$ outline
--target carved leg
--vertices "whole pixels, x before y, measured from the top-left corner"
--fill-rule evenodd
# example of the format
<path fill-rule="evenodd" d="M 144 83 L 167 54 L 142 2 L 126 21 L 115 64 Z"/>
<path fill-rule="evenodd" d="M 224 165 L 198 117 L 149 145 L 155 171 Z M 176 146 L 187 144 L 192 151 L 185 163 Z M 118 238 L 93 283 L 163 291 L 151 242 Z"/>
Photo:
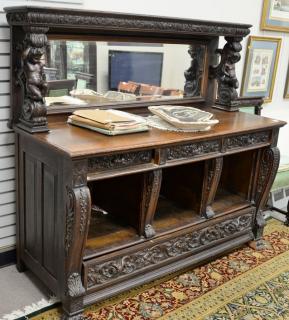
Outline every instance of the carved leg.
<path fill-rule="evenodd" d="M 216 192 L 219 182 L 221 175 L 223 162 L 223 158 L 214 158 L 216 159 L 211 159 L 206 161 L 205 164 L 205 172 L 203 184 L 203 196 L 201 206 L 201 215 L 208 219 L 213 217 L 215 214 L 211 206 L 214 200 Z"/>
<path fill-rule="evenodd" d="M 262 239 L 263 231 L 266 224 L 263 215 L 263 210 L 266 204 L 269 194 L 271 188 L 275 178 L 278 169 L 280 158 L 280 153 L 278 147 L 268 148 L 260 151 L 260 163 L 258 175 L 255 203 L 256 203 L 256 214 L 253 229 L 255 240 L 249 244 L 255 249 L 260 250 L 264 248 L 264 245 Z"/>
<path fill-rule="evenodd" d="M 90 189 L 86 186 L 87 168 L 87 161 L 79 161 L 72 164 L 72 176 L 68 177 L 66 190 L 67 194 L 66 209 L 65 234 L 64 242 L 65 248 L 65 269 L 64 271 L 65 277 L 62 290 L 62 301 L 64 313 L 63 319 L 70 319 L 77 320 L 82 319 L 81 314 L 83 310 L 83 298 L 85 291 L 81 276 L 82 261 L 88 230 L 91 212 L 91 204 Z"/>
<path fill-rule="evenodd" d="M 78 297 L 80 298 L 69 299 L 63 302 L 62 304 L 63 314 L 61 318 L 63 320 L 83 320 L 85 319 L 83 315 L 84 308 L 83 307 L 83 297 Z"/>
<path fill-rule="evenodd" d="M 159 195 L 161 185 L 162 175 L 162 170 L 155 170 L 150 172 L 145 173 L 143 184 L 143 189 L 141 205 L 140 226 L 140 231 L 139 229 L 140 234 L 145 236 L 146 238 L 150 238 L 155 235 L 155 231 L 152 225 L 153 221 L 153 217 L 155 212 Z"/>

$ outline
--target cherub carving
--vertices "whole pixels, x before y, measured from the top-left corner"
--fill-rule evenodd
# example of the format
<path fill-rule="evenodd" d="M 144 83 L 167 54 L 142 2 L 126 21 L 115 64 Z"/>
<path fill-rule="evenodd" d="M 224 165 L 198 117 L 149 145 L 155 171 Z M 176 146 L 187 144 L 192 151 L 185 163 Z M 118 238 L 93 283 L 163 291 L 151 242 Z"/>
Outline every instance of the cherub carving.
<path fill-rule="evenodd" d="M 223 49 L 219 49 L 215 52 L 221 55 L 221 60 L 218 66 L 211 68 L 211 75 L 217 78 L 218 82 L 218 91 L 219 101 L 221 104 L 230 105 L 235 104 L 238 97 L 237 88 L 239 87 L 239 83 L 237 77 L 236 78 L 235 64 L 239 61 L 241 57 L 239 52 L 241 51 L 242 47 L 240 43 L 241 39 L 235 38 L 226 37 L 227 42 Z"/>
<path fill-rule="evenodd" d="M 34 101 L 43 101 L 43 97 L 47 94 L 47 85 L 45 75 L 43 71 L 44 63 L 43 65 L 42 59 L 44 52 L 43 48 L 29 47 L 23 52 L 22 58 L 23 60 L 23 72 L 25 76 L 26 80 L 26 97 L 27 97 Z"/>

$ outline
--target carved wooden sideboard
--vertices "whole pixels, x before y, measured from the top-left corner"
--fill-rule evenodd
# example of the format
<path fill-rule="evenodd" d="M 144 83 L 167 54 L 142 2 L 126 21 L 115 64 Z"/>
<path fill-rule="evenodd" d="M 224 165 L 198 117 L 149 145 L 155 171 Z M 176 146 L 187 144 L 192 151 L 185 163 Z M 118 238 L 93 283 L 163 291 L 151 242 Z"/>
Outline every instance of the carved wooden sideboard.
<path fill-rule="evenodd" d="M 6 8 L 8 22 L 11 26 L 12 52 L 11 83 L 12 89 L 11 123 L 16 134 L 17 178 L 17 261 L 19 271 L 29 268 L 62 300 L 65 319 L 80 319 L 84 307 L 128 289 L 186 267 L 195 265 L 252 240 L 258 249 L 262 247 L 262 232 L 265 224 L 262 211 L 279 164 L 279 152 L 277 146 L 278 130 L 286 123 L 259 116 L 238 112 L 237 81 L 234 64 L 240 60 L 241 39 L 249 33 L 249 26 L 223 23 L 83 11 L 29 7 Z M 42 56 L 45 52 L 47 39 L 60 36 L 72 39 L 100 37 L 111 40 L 184 42 L 201 41 L 207 45 L 202 89 L 196 87 L 200 82 L 193 70 L 199 71 L 194 62 L 185 74 L 186 81 L 184 98 L 180 101 L 171 99 L 169 103 L 195 106 L 212 112 L 220 122 L 213 130 L 200 133 L 177 133 L 153 129 L 143 133 L 110 137 L 66 124 L 67 117 L 73 110 L 73 106 L 47 110 L 44 99 L 47 86 L 43 72 Z M 115 107 L 138 113 L 146 113 L 148 105 L 159 104 L 159 101 L 120 103 Z M 218 49 L 218 36 L 225 36 L 227 43 L 222 50 Z M 191 48 L 190 57 L 195 59 Z M 218 65 L 218 54 L 221 58 Z"/>

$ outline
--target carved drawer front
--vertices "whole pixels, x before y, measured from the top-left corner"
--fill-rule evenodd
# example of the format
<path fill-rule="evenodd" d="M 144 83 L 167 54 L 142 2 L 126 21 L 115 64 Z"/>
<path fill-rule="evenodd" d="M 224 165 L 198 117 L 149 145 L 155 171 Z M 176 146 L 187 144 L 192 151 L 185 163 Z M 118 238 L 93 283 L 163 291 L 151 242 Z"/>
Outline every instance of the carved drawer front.
<path fill-rule="evenodd" d="M 126 152 L 128 153 L 117 154 L 105 156 L 97 157 L 88 159 L 88 172 L 93 172 L 100 171 L 117 169 L 140 165 L 147 164 L 151 163 L 153 159 L 153 150 L 142 150 L 144 151 Z"/>
<path fill-rule="evenodd" d="M 148 269 L 157 269 L 163 265 L 188 257 L 193 253 L 199 252 L 222 242 L 246 233 L 251 233 L 255 209 L 251 207 L 241 211 L 238 216 L 234 216 L 218 222 L 213 225 L 189 231 L 188 230 L 182 234 L 177 236 L 172 236 L 157 240 L 148 242 L 145 244 L 137 245 L 129 251 L 124 249 L 115 256 L 110 255 L 84 262 L 84 285 L 87 290 L 92 290 L 99 289 L 105 285 L 111 284 L 142 273 Z"/>
<path fill-rule="evenodd" d="M 240 148 L 258 146 L 262 144 L 266 144 L 265 145 L 270 143 L 270 131 L 266 131 L 264 132 L 258 132 L 245 134 L 236 136 L 228 137 L 224 139 L 224 151 L 229 150 Z"/>
<path fill-rule="evenodd" d="M 191 158 L 209 154 L 213 153 L 217 153 L 220 152 L 221 148 L 221 142 L 218 140 L 214 140 L 210 141 L 205 141 L 199 142 L 180 145 L 169 147 L 166 150 L 167 156 L 167 160 L 169 161 L 173 160 Z"/>

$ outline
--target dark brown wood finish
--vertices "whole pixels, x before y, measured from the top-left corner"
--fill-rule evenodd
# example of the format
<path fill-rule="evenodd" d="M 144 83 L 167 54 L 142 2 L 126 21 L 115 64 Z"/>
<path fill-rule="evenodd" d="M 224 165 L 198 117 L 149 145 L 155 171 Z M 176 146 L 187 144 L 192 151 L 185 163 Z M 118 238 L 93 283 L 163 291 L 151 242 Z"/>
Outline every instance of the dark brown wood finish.
<path fill-rule="evenodd" d="M 27 7 L 6 8 L 11 27 L 12 49 L 19 45 L 12 55 L 12 70 L 18 69 L 17 75 L 12 72 L 12 120 L 16 134 L 17 178 L 17 266 L 20 272 L 27 268 L 35 274 L 61 299 L 64 312 L 63 319 L 78 320 L 85 306 L 180 269 L 198 264 L 252 240 L 255 247 L 262 248 L 262 235 L 264 224 L 262 212 L 279 163 L 279 153 L 277 147 L 278 132 L 285 122 L 239 112 L 228 112 L 216 109 L 237 110 L 238 102 L 249 103 L 246 99 L 237 99 L 236 92 L 235 62 L 239 60 L 240 40 L 249 33 L 248 25 L 96 12 Z M 42 98 L 46 83 L 42 77 L 42 66 L 37 59 L 33 75 L 19 66 L 20 56 L 27 48 L 35 57 L 45 47 L 46 35 L 66 39 L 83 37 L 140 41 L 147 39 L 157 42 L 180 43 L 198 43 L 206 47 L 205 67 L 202 79 L 193 77 L 192 69 L 187 71 L 187 96 L 199 89 L 202 97 L 181 99 L 182 104 L 197 106 L 213 113 L 220 122 L 211 131 L 196 133 L 176 133 L 152 129 L 147 132 L 120 136 L 110 137 L 69 125 L 65 122 L 74 107 L 69 105 L 66 110 L 52 109 L 47 118 Z M 148 103 L 122 104 L 112 106 L 146 114 Z M 223 49 L 216 52 L 220 35 L 226 37 L 227 43 Z M 219 103 L 215 106 L 216 78 L 219 84 Z M 217 66 L 217 53 L 221 54 L 221 61 Z M 34 76 L 42 81 L 33 82 Z M 192 61 L 196 57 L 191 51 Z M 176 99 L 172 104 L 181 103 Z"/>
<path fill-rule="evenodd" d="M 31 132 L 47 131 L 46 109 L 43 98 L 47 87 L 41 58 L 47 44 L 47 36 L 52 35 L 81 37 L 82 41 L 84 35 L 99 37 L 100 36 L 115 37 L 115 33 L 121 39 L 130 37 L 137 38 L 139 42 L 151 38 L 158 39 L 162 42 L 166 39 L 191 43 L 202 40 L 206 43 L 208 50 L 204 72 L 202 88 L 199 88 L 200 76 L 196 70 L 196 76 L 189 71 L 185 93 L 189 97 L 195 92 L 202 92 L 206 86 L 208 65 L 218 61 L 214 58 L 219 36 L 225 36 L 228 42 L 223 49 L 218 51 L 222 57 L 220 64 L 211 68 L 210 79 L 218 78 L 219 86 L 219 100 L 229 111 L 236 105 L 235 101 L 237 97 L 236 90 L 238 83 L 235 74 L 235 64 L 240 58 L 239 52 L 241 48 L 240 43 L 243 37 L 249 34 L 250 25 L 235 24 L 195 20 L 113 13 L 60 9 L 26 6 L 28 7 L 11 7 L 5 8 L 8 22 L 11 27 L 11 35 L 13 51 L 12 59 L 16 68 L 16 73 L 13 77 L 12 89 L 19 92 L 19 85 L 22 93 L 12 100 L 12 111 L 11 120 L 12 124 L 21 122 L 22 129 Z M 209 80 L 209 89 L 205 94 L 205 100 L 210 100 L 216 89 L 215 81 Z M 196 88 L 191 88 L 194 78 L 198 78 Z M 195 100 L 188 97 L 187 102 Z M 147 101 L 146 106 L 151 103 Z"/>

